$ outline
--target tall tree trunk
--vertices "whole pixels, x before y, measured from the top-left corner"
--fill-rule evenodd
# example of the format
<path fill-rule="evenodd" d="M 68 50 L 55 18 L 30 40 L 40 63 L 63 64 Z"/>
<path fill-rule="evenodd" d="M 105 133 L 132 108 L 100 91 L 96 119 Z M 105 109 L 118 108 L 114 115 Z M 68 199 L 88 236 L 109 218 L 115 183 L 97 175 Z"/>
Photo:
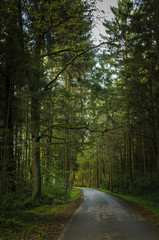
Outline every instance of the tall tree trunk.
<path fill-rule="evenodd" d="M 7 70 L 8 74 L 7 74 L 5 90 L 6 90 L 5 108 L 4 121 L 3 125 L 4 131 L 4 143 L 3 162 L 3 175 L 2 175 L 5 186 L 8 192 L 16 190 L 15 189 L 15 184 L 14 180 L 15 176 L 15 165 L 13 153 L 13 112 L 12 108 L 13 104 L 13 84 L 11 74 L 11 69 L 12 69 L 10 65 L 9 64 L 6 70 Z"/>
<path fill-rule="evenodd" d="M 92 184 L 91 177 L 92 179 L 91 166 L 91 157 L 92 157 L 90 153 L 89 166 L 89 188 L 91 188 Z"/>
<path fill-rule="evenodd" d="M 122 193 L 126 192 L 125 191 L 124 186 L 124 161 L 122 152 L 121 150 L 120 155 L 121 169 L 121 185 Z"/>
<path fill-rule="evenodd" d="M 34 94 L 33 96 L 32 94 L 31 103 L 31 119 L 32 125 L 31 129 L 32 137 L 32 181 L 33 179 L 32 194 L 33 198 L 35 199 L 41 196 L 41 181 L 40 162 L 40 155 L 39 136 L 39 101 Z"/>
<path fill-rule="evenodd" d="M 25 180 L 27 179 L 28 175 L 26 169 L 27 171 L 28 163 L 28 147 L 29 133 L 28 122 L 29 124 L 29 103 L 28 105 L 29 98 L 27 93 L 26 106 L 26 130 L 25 135 L 26 133 L 25 140 L 25 170 L 26 168 L 25 173 Z"/>
<path fill-rule="evenodd" d="M 103 144 L 101 147 L 101 160 L 102 168 L 103 178 L 104 176 L 103 184 L 102 184 L 105 189 L 106 187 L 106 172 L 104 160 L 104 153 Z"/>
<path fill-rule="evenodd" d="M 127 150 L 128 157 L 127 155 L 128 160 L 128 164 L 129 176 L 129 191 L 132 192 L 132 150 L 131 146 L 132 148 L 131 143 L 132 145 L 131 132 L 130 135 L 128 138 L 128 152 Z"/>
<path fill-rule="evenodd" d="M 154 102 L 153 106 L 154 112 L 154 117 L 155 122 L 154 123 L 155 131 L 156 137 L 155 135 L 156 145 L 156 164 L 157 172 L 159 172 L 159 119 L 159 97 L 158 92 L 159 88 L 158 83 L 159 65 L 159 25 L 157 24 L 155 24 L 155 31 L 156 49 L 157 67 L 158 70 L 157 71 L 155 77 L 155 79 L 152 79 L 152 90 Z M 154 18 L 154 22 L 157 23 L 159 22 L 159 8 L 158 1 L 156 0 L 153 2 L 155 11 Z"/>
<path fill-rule="evenodd" d="M 110 151 L 108 148 L 108 155 L 109 161 L 108 159 L 109 163 L 109 183 L 108 188 L 111 192 L 113 190 L 112 183 L 112 161 Z"/>
<path fill-rule="evenodd" d="M 52 155 L 52 153 L 51 144 L 52 140 L 50 136 L 47 141 L 48 145 L 46 149 L 46 168 L 47 168 L 46 173 L 45 180 L 46 178 L 46 183 L 47 185 L 50 181 L 50 170 Z M 49 135 L 52 136 L 52 129 L 49 130 Z"/>
<path fill-rule="evenodd" d="M 34 74 L 34 78 L 32 82 L 31 83 L 31 88 L 30 86 L 31 92 L 31 126 L 32 144 L 32 195 L 34 199 L 39 198 L 41 195 L 41 178 L 40 159 L 40 145 L 39 141 L 40 121 L 40 108 L 39 91 L 40 71 L 40 46 L 37 44 L 39 46 L 35 48 L 34 59 L 34 64 L 33 62 L 34 70 L 33 68 Z"/>
<path fill-rule="evenodd" d="M 2 180 L 2 187 L 1 191 L 3 192 L 5 187 L 8 192 L 16 190 L 15 189 L 15 184 L 14 180 L 15 176 L 15 165 L 13 153 L 13 134 L 14 130 L 13 117 L 13 102 L 14 92 L 15 70 L 15 51 L 14 47 L 15 41 L 15 30 L 14 28 L 16 25 L 16 21 L 15 17 L 11 17 L 8 21 L 7 31 L 8 35 L 6 38 L 6 52 L 5 75 L 4 104 L 4 110 L 3 127 L 4 131 L 3 140 L 4 144 L 3 155 L 2 160 L 3 158 Z M 11 27 L 11 23 L 12 23 L 14 27 L 13 28 Z"/>
<path fill-rule="evenodd" d="M 69 143 L 71 139 L 71 134 L 69 129 L 66 129 L 65 132 L 65 138 L 69 141 L 66 143 L 65 156 L 65 188 L 66 192 L 69 190 L 70 186 L 70 156 L 71 158 L 70 149 L 70 143 Z M 66 116 L 65 121 L 66 125 L 70 123 L 70 111 L 69 109 L 70 101 L 68 98 L 66 101 L 67 104 L 65 112 L 66 110 Z M 66 78 L 65 87 L 68 92 L 71 92 L 71 85 L 70 87 L 71 79 L 71 75 L 68 73 L 67 72 Z"/>
<path fill-rule="evenodd" d="M 96 153 L 96 187 L 99 188 L 99 159 L 98 148 L 97 146 Z"/>
<path fill-rule="evenodd" d="M 127 151 L 127 156 L 128 164 L 129 180 L 129 191 L 132 192 L 132 183 L 133 177 L 132 164 L 133 166 L 132 161 L 133 161 L 132 158 L 132 137 L 131 122 L 131 111 L 130 109 L 128 114 L 129 122 L 129 132 L 128 136 Z"/>
<path fill-rule="evenodd" d="M 70 166 L 69 151 L 69 143 L 66 144 L 65 157 L 65 191 L 67 192 L 69 190 L 70 186 Z M 69 138 L 69 133 L 66 134 L 67 138 L 68 140 Z M 68 129 L 67 131 L 69 131 Z"/>

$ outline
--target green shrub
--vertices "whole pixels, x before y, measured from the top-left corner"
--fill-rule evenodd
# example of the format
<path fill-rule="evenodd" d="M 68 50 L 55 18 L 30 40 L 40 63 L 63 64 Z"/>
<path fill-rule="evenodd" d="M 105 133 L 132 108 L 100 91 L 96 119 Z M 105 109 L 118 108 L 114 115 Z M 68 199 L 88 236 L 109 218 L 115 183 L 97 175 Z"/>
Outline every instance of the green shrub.
<path fill-rule="evenodd" d="M 42 187 L 42 200 L 43 200 L 45 204 L 61 204 L 66 202 L 67 200 L 67 194 L 65 190 L 64 184 L 60 181 L 54 184 L 50 184 L 44 185 Z"/>

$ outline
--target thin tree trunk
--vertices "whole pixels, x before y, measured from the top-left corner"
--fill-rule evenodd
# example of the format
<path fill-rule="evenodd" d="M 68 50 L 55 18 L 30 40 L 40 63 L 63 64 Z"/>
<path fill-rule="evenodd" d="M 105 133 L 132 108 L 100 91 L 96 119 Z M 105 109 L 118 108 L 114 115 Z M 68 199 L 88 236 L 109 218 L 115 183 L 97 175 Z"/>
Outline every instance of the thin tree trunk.
<path fill-rule="evenodd" d="M 120 154 L 121 170 L 121 183 L 122 187 L 121 185 L 122 193 L 126 192 L 125 191 L 124 186 L 124 165 L 123 167 L 124 163 L 123 159 L 122 150 Z"/>
<path fill-rule="evenodd" d="M 32 129 L 31 127 L 32 133 L 32 181 L 33 179 L 32 194 L 33 198 L 35 199 L 41 196 L 41 179 L 40 160 L 40 155 L 39 136 L 39 100 L 34 96 L 32 96 L 31 103 L 31 115 Z"/>
<path fill-rule="evenodd" d="M 110 150 L 108 150 L 109 166 L 109 184 L 108 188 L 111 192 L 113 190 L 112 185 L 112 166 L 111 157 Z"/>
<path fill-rule="evenodd" d="M 4 143 L 3 162 L 3 175 L 2 173 L 3 182 L 5 185 L 6 190 L 7 188 L 7 192 L 14 191 L 15 191 L 15 184 L 14 180 L 15 176 L 15 165 L 13 151 L 13 97 L 14 93 L 13 86 L 13 80 L 14 76 L 13 72 L 13 68 L 10 57 L 9 55 L 6 62 L 6 72 L 7 72 L 5 88 L 5 97 L 4 120 L 3 124 L 4 134 Z M 1 188 L 4 189 L 4 186 Z"/>
<path fill-rule="evenodd" d="M 40 123 L 40 109 L 39 90 L 40 70 L 40 49 L 39 44 L 38 46 L 35 50 L 34 57 L 34 78 L 30 88 L 31 90 L 31 125 L 32 145 L 32 183 L 33 181 L 32 188 L 32 195 L 34 199 L 39 198 L 41 195 L 41 178 L 40 159 L 40 145 L 39 141 Z"/>
<path fill-rule="evenodd" d="M 105 189 L 106 185 L 106 171 L 104 161 L 104 155 L 103 144 L 101 147 L 101 152 L 102 150 L 101 154 L 101 158 L 102 170 L 103 175 L 104 179 L 103 184 L 102 184 Z"/>
<path fill-rule="evenodd" d="M 92 179 L 91 166 L 91 155 L 90 153 L 89 166 L 89 188 L 91 188 L 92 184 L 91 177 Z"/>
<path fill-rule="evenodd" d="M 98 148 L 97 146 L 96 155 L 96 187 L 99 188 L 99 157 L 98 152 Z"/>
<path fill-rule="evenodd" d="M 28 105 L 29 98 L 27 94 L 27 97 L 26 102 L 27 100 L 26 105 L 26 131 L 25 146 L 25 180 L 27 179 L 28 175 L 26 169 L 27 171 L 27 166 L 29 165 L 28 162 L 28 146 L 29 132 L 28 124 L 29 122 L 29 103 Z"/>

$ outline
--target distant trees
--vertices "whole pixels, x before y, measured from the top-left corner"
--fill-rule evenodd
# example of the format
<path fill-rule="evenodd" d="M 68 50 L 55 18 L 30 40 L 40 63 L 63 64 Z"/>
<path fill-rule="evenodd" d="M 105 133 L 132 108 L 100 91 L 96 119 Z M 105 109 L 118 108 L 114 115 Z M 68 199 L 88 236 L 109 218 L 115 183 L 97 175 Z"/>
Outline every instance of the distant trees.
<path fill-rule="evenodd" d="M 83 185 L 91 187 L 101 187 L 125 192 L 146 191 L 149 187 L 154 188 L 158 187 L 159 155 L 159 120 L 158 73 L 159 69 L 158 48 L 159 41 L 158 16 L 159 9 L 157 0 L 128 1 L 122 0 L 118 1 L 118 8 L 111 8 L 115 18 L 111 21 L 105 20 L 104 25 L 107 34 L 104 38 L 106 49 L 102 52 L 96 51 L 91 39 L 93 1 L 89 3 L 80 0 L 72 1 L 30 1 L 2 1 L 0 28 L 1 28 L 0 39 L 0 79 L 0 105 L 0 194 L 2 202 L 6 194 L 25 191 L 32 195 L 33 199 L 38 199 L 41 195 L 41 189 L 50 188 L 51 184 L 60 188 L 66 193 L 73 184 Z"/>
<path fill-rule="evenodd" d="M 99 174 L 102 180 L 98 185 L 98 178 L 93 186 L 102 186 L 105 182 L 107 189 L 126 192 L 139 192 L 152 190 L 158 187 L 158 166 L 159 158 L 158 154 L 159 132 L 158 133 L 159 125 L 158 117 L 159 111 L 158 104 L 159 98 L 157 93 L 158 89 L 158 21 L 159 23 L 158 14 L 159 8 L 156 0 L 130 1 L 120 0 L 118 3 L 118 8 L 111 8 L 115 18 L 111 21 L 105 20 L 104 24 L 107 35 L 104 39 L 107 43 L 105 52 L 103 52 L 100 63 L 101 67 L 97 82 L 101 82 L 99 92 L 97 95 L 95 104 L 96 108 L 101 109 L 96 112 L 98 126 L 106 125 L 109 130 L 113 128 L 115 130 L 106 132 L 104 135 L 94 140 L 97 145 L 98 166 L 94 166 L 94 170 L 99 167 Z M 87 187 L 90 181 L 86 180 Z M 103 90 L 105 93 L 103 98 Z"/>

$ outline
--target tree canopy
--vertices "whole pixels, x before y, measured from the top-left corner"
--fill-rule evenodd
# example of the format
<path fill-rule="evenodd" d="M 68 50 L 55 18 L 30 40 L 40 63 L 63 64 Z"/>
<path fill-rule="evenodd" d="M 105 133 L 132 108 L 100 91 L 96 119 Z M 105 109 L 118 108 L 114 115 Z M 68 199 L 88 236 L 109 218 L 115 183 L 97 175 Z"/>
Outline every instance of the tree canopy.
<path fill-rule="evenodd" d="M 105 19 L 103 23 L 105 30 L 103 34 L 103 42 L 97 46 L 93 43 L 91 32 L 93 27 L 93 14 L 95 10 L 95 1 L 68 0 L 26 1 L 2 1 L 1 5 L 0 34 L 0 87 L 1 91 L 0 104 L 0 198 L 2 206 L 7 195 L 13 193 L 32 196 L 34 200 L 44 195 L 51 187 L 61 189 L 62 194 L 66 194 L 72 186 L 102 187 L 114 191 L 130 192 L 130 193 L 154 190 L 158 188 L 159 164 L 159 97 L 158 93 L 159 59 L 159 8 L 157 0 L 145 0 L 135 1 L 118 0 L 118 7 L 112 7 L 111 10 L 114 15 L 112 20 Z"/>

